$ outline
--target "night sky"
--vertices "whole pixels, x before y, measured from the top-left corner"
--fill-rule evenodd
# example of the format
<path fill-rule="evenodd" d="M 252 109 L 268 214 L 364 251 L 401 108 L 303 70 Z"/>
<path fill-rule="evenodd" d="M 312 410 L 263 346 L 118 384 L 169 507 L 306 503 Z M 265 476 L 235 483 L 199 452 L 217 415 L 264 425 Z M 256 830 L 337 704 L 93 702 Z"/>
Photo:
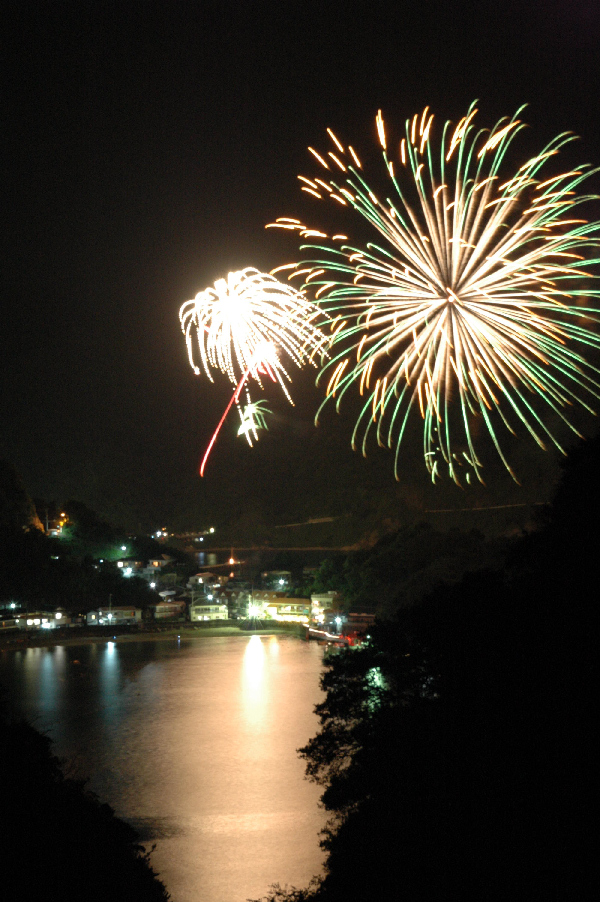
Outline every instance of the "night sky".
<path fill-rule="evenodd" d="M 317 217 L 319 209 L 302 200 L 296 175 L 307 170 L 307 145 L 323 146 L 326 126 L 377 161 L 375 118 L 378 108 L 398 133 L 407 118 L 428 104 L 439 119 L 458 120 L 478 97 L 481 123 L 490 125 L 525 102 L 530 130 L 521 143 L 523 156 L 565 129 L 581 135 L 574 162 L 600 163 L 600 10 L 595 0 L 534 0 L 499 3 L 434 0 L 384 2 L 164 2 L 16 3 L 3 25 L 2 147 L 4 183 L 2 262 L 2 372 L 0 384 L 0 455 L 15 463 L 31 495 L 60 501 L 75 497 L 130 529 L 201 527 L 256 509 L 272 521 L 339 514 L 354 492 L 413 510 L 546 501 L 557 473 L 556 457 L 543 454 L 527 441 L 512 448 L 524 484 L 520 488 L 491 468 L 489 488 L 430 487 L 418 442 L 408 443 L 401 483 L 393 484 L 393 454 L 374 447 L 366 461 L 349 449 L 351 416 L 326 416 L 317 431 L 311 423 L 319 396 L 310 371 L 293 379 L 294 410 L 275 392 L 268 399 L 274 414 L 267 433 L 252 450 L 236 435 L 235 418 L 221 435 L 203 481 L 196 475 L 200 456 L 231 394 L 228 383 L 193 376 L 177 318 L 180 305 L 229 271 L 251 265 L 265 270 L 297 258 L 295 239 L 263 228 L 278 215 Z"/>

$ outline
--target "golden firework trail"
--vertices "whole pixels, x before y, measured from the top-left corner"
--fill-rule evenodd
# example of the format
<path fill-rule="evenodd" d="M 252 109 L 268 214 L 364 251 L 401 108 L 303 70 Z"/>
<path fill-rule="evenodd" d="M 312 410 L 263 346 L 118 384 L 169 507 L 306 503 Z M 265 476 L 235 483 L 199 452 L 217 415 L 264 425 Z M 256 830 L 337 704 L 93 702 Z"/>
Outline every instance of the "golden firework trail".
<path fill-rule="evenodd" d="M 250 445 L 257 437 L 257 428 L 264 428 L 264 419 L 245 415 L 240 403 L 240 394 L 245 390 L 247 410 L 258 412 L 262 409 L 251 401 L 249 383 L 253 379 L 262 389 L 265 376 L 278 383 L 289 401 L 293 402 L 287 386 L 292 381 L 281 359 L 283 355 L 300 367 L 307 362 L 315 366 L 315 355 L 324 351 L 327 340 L 316 321 L 325 319 L 320 308 L 306 299 L 301 291 L 280 282 L 271 274 L 262 273 L 252 267 L 228 275 L 183 304 L 180 310 L 181 327 L 186 339 L 189 361 L 196 374 L 203 372 L 212 382 L 215 369 L 224 373 L 235 387 L 232 397 L 212 437 L 199 469 L 203 476 L 208 457 L 227 415 L 234 404 L 238 407 L 244 433 Z"/>
<path fill-rule="evenodd" d="M 344 395 L 354 386 L 365 399 L 352 435 L 353 447 L 361 434 L 362 453 L 373 430 L 379 444 L 395 448 L 395 473 L 398 478 L 400 446 L 413 410 L 422 417 L 424 460 L 433 480 L 444 471 L 460 484 L 462 474 L 482 480 L 482 463 L 477 452 L 482 432 L 488 435 L 507 469 L 517 479 L 500 444 L 501 429 L 525 429 L 543 449 L 549 439 L 562 449 L 547 420 L 557 415 L 576 432 L 569 410 L 577 404 L 593 413 L 591 403 L 600 396 L 599 370 L 584 358 L 582 350 L 600 347 L 597 274 L 600 222 L 582 218 L 580 207 L 598 196 L 581 191 L 596 170 L 587 165 L 547 175 L 548 164 L 576 136 L 563 132 L 515 171 L 508 170 L 509 149 L 524 125 L 520 118 L 523 108 L 488 129 L 476 128 L 474 103 L 456 126 L 445 123 L 440 141 L 434 145 L 433 115 L 428 108 L 406 121 L 404 137 L 397 143 L 389 140 L 381 110 L 375 120 L 387 178 L 383 191 L 375 193 L 366 182 L 358 153 L 327 129 L 333 148 L 323 153 L 309 147 L 320 174 L 300 177 L 303 192 L 358 212 L 372 227 L 378 240 L 354 247 L 345 234 L 329 234 L 287 217 L 268 225 L 296 232 L 304 239 L 302 261 L 290 266 L 289 279 L 299 278 L 331 319 L 330 356 L 317 378 L 326 380 L 326 400 L 336 398 L 337 410 Z"/>

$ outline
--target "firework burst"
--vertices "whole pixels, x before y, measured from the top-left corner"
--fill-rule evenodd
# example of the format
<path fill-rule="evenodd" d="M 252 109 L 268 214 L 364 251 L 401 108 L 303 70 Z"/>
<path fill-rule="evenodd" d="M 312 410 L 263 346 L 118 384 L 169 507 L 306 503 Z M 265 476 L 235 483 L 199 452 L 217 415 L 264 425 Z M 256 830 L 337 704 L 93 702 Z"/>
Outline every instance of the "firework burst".
<path fill-rule="evenodd" d="M 326 402 L 334 397 L 338 408 L 344 394 L 355 385 L 365 400 L 353 433 L 353 447 L 362 434 L 362 452 L 373 429 L 380 444 L 396 448 L 395 473 L 398 478 L 399 448 L 412 410 L 422 417 L 425 462 L 433 480 L 444 470 L 458 483 L 462 473 L 483 480 L 476 446 L 483 424 L 505 466 L 516 478 L 501 447 L 499 432 L 525 429 L 543 449 L 548 439 L 560 447 L 546 420 L 557 413 L 575 432 L 568 410 L 578 404 L 591 411 L 590 403 L 600 396 L 599 371 L 582 357 L 581 350 L 600 346 L 596 328 L 600 313 L 593 305 L 600 294 L 593 270 L 598 254 L 600 223 L 581 218 L 579 207 L 597 196 L 579 192 L 594 170 L 587 165 L 554 175 L 546 173 L 547 164 L 574 136 L 562 133 L 516 171 L 505 172 L 509 147 L 524 126 L 517 113 L 486 130 L 474 127 L 475 104 L 455 127 L 447 121 L 436 151 L 433 142 L 433 116 L 427 109 L 406 122 L 406 134 L 392 152 L 380 110 L 375 122 L 388 179 L 384 193 L 375 192 L 366 182 L 357 152 L 328 129 L 333 148 L 324 154 L 309 148 L 320 169 L 318 177 L 299 176 L 304 193 L 358 211 L 379 235 L 379 242 L 354 247 L 345 234 L 330 235 L 287 217 L 269 225 L 293 231 L 310 241 L 300 249 L 311 256 L 289 267 L 289 278 L 300 277 L 331 318 L 331 356 L 318 377 L 326 382 Z"/>
<path fill-rule="evenodd" d="M 262 388 L 265 376 L 279 384 L 288 400 L 293 403 L 288 387 L 291 380 L 281 358 L 283 354 L 299 367 L 307 362 L 315 365 L 314 356 L 325 348 L 326 339 L 315 321 L 323 319 L 323 313 L 316 305 L 306 300 L 301 291 L 279 282 L 275 277 L 252 268 L 246 268 L 216 281 L 214 287 L 208 288 L 180 308 L 180 323 L 186 339 L 189 361 L 196 374 L 200 374 L 201 368 L 212 382 L 214 369 L 223 372 L 235 387 L 231 400 L 211 440 L 200 467 L 202 476 L 208 456 L 223 423 L 232 406 L 237 406 L 241 421 L 240 433 L 245 435 L 249 443 L 257 439 L 257 429 L 265 427 L 263 407 L 251 401 L 249 385 L 251 379 Z M 243 390 L 247 404 L 244 409 L 239 401 Z"/>

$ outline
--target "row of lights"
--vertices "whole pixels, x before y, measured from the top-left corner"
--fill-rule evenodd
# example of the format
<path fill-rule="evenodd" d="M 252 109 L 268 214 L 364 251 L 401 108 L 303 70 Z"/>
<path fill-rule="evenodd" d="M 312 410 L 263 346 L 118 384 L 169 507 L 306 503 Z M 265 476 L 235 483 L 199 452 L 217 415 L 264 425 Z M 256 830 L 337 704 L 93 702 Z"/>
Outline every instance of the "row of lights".
<path fill-rule="evenodd" d="M 198 536 L 193 540 L 199 542 L 204 541 L 204 535 L 214 534 L 215 530 L 215 527 L 211 527 L 203 533 L 203 535 Z M 169 534 L 165 527 L 164 529 L 158 530 L 154 533 L 154 537 L 158 539 L 162 537 L 168 537 Z"/>

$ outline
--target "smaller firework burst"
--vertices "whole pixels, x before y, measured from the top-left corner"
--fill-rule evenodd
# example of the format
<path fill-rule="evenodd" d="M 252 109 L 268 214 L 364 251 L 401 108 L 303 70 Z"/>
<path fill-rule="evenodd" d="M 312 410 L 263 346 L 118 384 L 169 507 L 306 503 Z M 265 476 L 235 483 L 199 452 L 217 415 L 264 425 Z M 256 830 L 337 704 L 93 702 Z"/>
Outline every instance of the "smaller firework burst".
<path fill-rule="evenodd" d="M 318 306 L 306 300 L 302 292 L 281 283 L 271 274 L 262 273 L 253 268 L 246 268 L 216 281 L 214 287 L 208 288 L 180 308 L 180 323 L 186 339 L 189 361 L 196 375 L 203 371 L 212 382 L 214 369 L 223 372 L 235 387 L 232 398 L 209 444 L 200 468 L 202 476 L 207 459 L 225 418 L 234 404 L 238 407 L 242 426 L 241 430 L 250 444 L 257 438 L 257 428 L 265 427 L 262 409 L 251 401 L 249 383 L 254 380 L 262 389 L 265 376 L 279 384 L 288 401 L 293 402 L 287 386 L 292 381 L 281 359 L 286 357 L 299 367 L 307 363 L 315 365 L 315 356 L 323 352 L 327 341 L 317 322 L 325 318 Z M 242 390 L 246 399 L 246 416 L 239 401 Z"/>

